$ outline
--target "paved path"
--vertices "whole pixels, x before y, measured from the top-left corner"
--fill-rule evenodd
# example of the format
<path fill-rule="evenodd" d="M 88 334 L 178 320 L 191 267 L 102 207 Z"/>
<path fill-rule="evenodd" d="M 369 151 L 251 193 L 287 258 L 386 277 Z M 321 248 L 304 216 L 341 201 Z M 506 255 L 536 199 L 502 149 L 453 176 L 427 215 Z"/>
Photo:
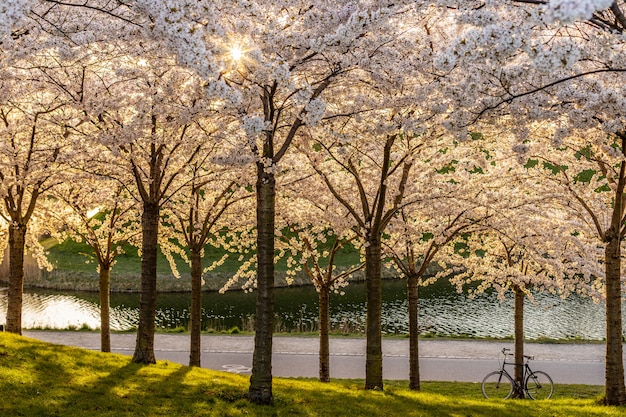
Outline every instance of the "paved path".
<path fill-rule="evenodd" d="M 422 380 L 438 380 L 479 382 L 488 372 L 498 369 L 498 354 L 503 347 L 513 348 L 512 342 L 422 339 L 420 343 L 420 375 Z M 548 372 L 556 383 L 604 384 L 604 344 L 546 344 L 526 343 L 525 354 L 536 356 L 530 367 Z M 313 337 L 274 337 L 273 348 L 273 375 L 288 377 L 318 377 L 318 339 Z M 253 336 L 202 335 L 202 365 L 207 368 L 240 373 L 249 373 L 254 345 Z M 365 338 L 331 338 L 331 378 L 365 378 Z M 408 339 L 383 339 L 383 356 L 384 378 L 408 380 Z M 81 347 L 96 350 L 100 349 L 99 333 L 89 332 L 24 331 L 25 336 L 54 343 Z M 155 338 L 155 354 L 158 360 L 168 360 L 187 365 L 189 358 L 189 335 L 157 334 Z M 112 334 L 112 351 L 128 355 L 133 355 L 136 334 Z"/>

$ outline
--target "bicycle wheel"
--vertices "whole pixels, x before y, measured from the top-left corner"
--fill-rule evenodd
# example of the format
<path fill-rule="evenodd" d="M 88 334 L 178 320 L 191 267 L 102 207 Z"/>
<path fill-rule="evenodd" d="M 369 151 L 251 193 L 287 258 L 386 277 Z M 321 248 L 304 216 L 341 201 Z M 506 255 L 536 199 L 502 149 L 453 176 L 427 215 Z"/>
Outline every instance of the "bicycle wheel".
<path fill-rule="evenodd" d="M 482 382 L 482 392 L 485 398 L 498 398 L 507 399 L 512 395 L 514 383 L 509 375 L 501 371 L 494 371 L 485 377 Z"/>
<path fill-rule="evenodd" d="M 528 375 L 525 382 L 525 389 L 528 394 L 532 399 L 536 400 L 547 399 L 551 398 L 554 389 L 554 385 L 552 380 L 550 376 L 544 372 L 540 371 L 535 371 Z"/>

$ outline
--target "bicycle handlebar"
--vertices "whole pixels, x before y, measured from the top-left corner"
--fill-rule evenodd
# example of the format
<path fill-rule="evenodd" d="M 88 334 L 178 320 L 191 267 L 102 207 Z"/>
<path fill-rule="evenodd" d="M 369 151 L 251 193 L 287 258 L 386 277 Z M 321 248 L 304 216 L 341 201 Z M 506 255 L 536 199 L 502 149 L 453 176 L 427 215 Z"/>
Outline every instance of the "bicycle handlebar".
<path fill-rule="evenodd" d="M 501 351 L 504 356 L 514 356 L 514 354 L 512 353 L 507 353 L 512 349 L 506 348 L 502 348 L 502 351 Z M 524 355 L 522 356 L 527 360 L 534 360 L 534 356 Z"/>

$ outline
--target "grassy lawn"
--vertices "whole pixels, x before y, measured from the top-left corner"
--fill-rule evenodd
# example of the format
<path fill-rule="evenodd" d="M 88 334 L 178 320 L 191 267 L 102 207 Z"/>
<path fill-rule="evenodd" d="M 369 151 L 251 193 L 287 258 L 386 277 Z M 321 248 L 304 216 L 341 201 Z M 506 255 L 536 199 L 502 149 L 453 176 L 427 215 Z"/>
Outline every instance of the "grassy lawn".
<path fill-rule="evenodd" d="M 59 242 L 49 238 L 41 242 L 47 252 L 49 261 L 54 267 L 53 272 L 33 273 L 26 272 L 26 286 L 59 290 L 75 290 L 98 291 L 98 278 L 95 261 L 89 256 L 93 251 L 88 245 L 70 240 Z M 136 248 L 128 245 L 124 249 L 124 253 L 118 257 L 111 271 L 112 281 L 112 290 L 116 292 L 138 292 L 140 287 L 141 259 Z M 178 257 L 175 256 L 177 267 L 183 278 L 179 279 L 174 277 L 165 257 L 159 250 L 157 264 L 157 289 L 163 292 L 190 291 L 190 267 Z M 217 291 L 228 281 L 243 263 L 238 254 L 229 254 L 224 263 L 213 270 L 205 274 L 206 282 L 205 289 Z M 336 258 L 336 265 L 340 268 L 347 268 L 359 262 L 359 253 L 353 247 L 340 252 Z M 204 259 L 205 267 L 222 258 L 227 253 L 222 249 L 206 246 Z M 276 286 L 287 286 L 286 275 L 287 263 L 284 258 L 276 262 Z M 310 279 L 301 271 L 294 280 L 295 285 L 310 284 Z M 35 261 L 30 259 L 31 269 L 36 270 Z M 252 253 L 243 254 L 244 259 L 250 257 Z"/>
<path fill-rule="evenodd" d="M 6 333 L 0 333 L 0 415 L 9 416 L 211 416 L 486 416 L 624 416 L 626 409 L 598 405 L 598 398 L 603 392 L 602 386 L 558 385 L 554 399 L 543 401 L 517 400 L 486 400 L 481 397 L 479 383 L 424 383 L 422 392 L 412 392 L 406 389 L 406 382 L 388 382 L 384 392 L 363 391 L 363 381 L 339 380 L 329 384 L 323 384 L 312 380 L 275 378 L 274 383 L 275 406 L 253 406 L 245 399 L 249 377 L 204 369 L 191 368 L 168 362 L 147 366 L 132 364 L 127 356 L 108 354 L 49 344 Z"/>
<path fill-rule="evenodd" d="M 48 252 L 48 257 L 50 261 L 55 267 L 55 269 L 61 271 L 94 273 L 95 267 L 95 261 L 89 256 L 93 251 L 86 243 L 78 243 L 71 240 L 66 240 L 59 243 L 52 239 L 48 239 L 42 243 Z M 116 274 L 125 275 L 136 275 L 140 273 L 141 267 L 141 259 L 138 255 L 138 249 L 130 245 L 124 246 L 124 253 L 118 256 L 116 264 L 113 269 Z M 230 256 L 222 266 L 218 267 L 218 271 L 229 272 L 235 272 L 241 263 L 236 261 L 237 256 Z M 158 255 L 158 274 L 172 274 L 169 265 L 164 255 L 159 250 Z M 207 246 L 205 258 L 212 260 L 219 259 L 227 252 Z M 180 272 L 184 274 L 188 274 L 190 270 L 189 266 L 179 259 L 177 263 Z"/>
<path fill-rule="evenodd" d="M 95 267 L 93 262 L 87 263 L 92 250 L 88 245 L 70 240 L 66 240 L 60 243 L 52 239 L 46 239 L 42 243 L 48 252 L 49 261 L 60 271 L 83 272 L 92 272 Z M 119 274 L 136 274 L 140 272 L 141 266 L 141 260 L 138 254 L 138 249 L 126 244 L 123 255 L 118 256 L 114 270 Z M 336 266 L 347 267 L 359 263 L 359 253 L 352 247 L 339 252 L 336 258 Z M 239 259 L 237 254 L 229 254 L 224 264 L 217 267 L 214 271 L 224 273 L 234 273 L 242 263 Z M 220 259 L 228 253 L 224 250 L 207 245 L 205 249 L 205 262 L 207 267 L 211 262 Z M 171 270 L 165 257 L 159 250 L 158 257 L 158 274 L 170 274 Z M 190 271 L 190 267 L 177 256 L 177 268 L 182 273 L 187 275 Z M 285 259 L 280 259 L 276 265 L 276 270 L 287 270 L 287 265 Z"/>

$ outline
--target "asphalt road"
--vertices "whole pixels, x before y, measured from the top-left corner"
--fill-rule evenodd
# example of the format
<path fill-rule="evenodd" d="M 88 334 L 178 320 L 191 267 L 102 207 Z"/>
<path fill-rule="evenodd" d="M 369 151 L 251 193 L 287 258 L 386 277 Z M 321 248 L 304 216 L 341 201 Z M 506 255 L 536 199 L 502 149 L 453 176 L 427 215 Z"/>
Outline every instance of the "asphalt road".
<path fill-rule="evenodd" d="M 420 378 L 425 381 L 453 381 L 480 382 L 486 374 L 499 368 L 498 354 L 503 347 L 513 348 L 512 343 L 487 341 L 447 340 L 436 340 L 422 339 L 420 343 Z M 546 344 L 526 343 L 525 354 L 535 356 L 535 360 L 531 361 L 531 369 L 546 371 L 556 383 L 604 384 L 604 344 Z M 244 374 L 250 373 L 254 343 L 253 336 L 202 335 L 202 367 Z M 279 377 L 318 377 L 318 339 L 313 337 L 274 337 L 273 348 L 273 375 Z M 330 342 L 331 358 L 331 378 L 365 378 L 365 338 L 332 338 Z M 384 378 L 391 380 L 408 380 L 408 339 L 383 339 L 383 360 Z M 166 360 L 187 365 L 189 359 L 189 335 L 156 334 L 155 339 L 155 354 L 158 360 Z M 90 332 L 24 331 L 25 336 L 49 342 L 96 350 L 100 348 L 99 334 Z M 133 355 L 136 334 L 112 334 L 112 352 Z"/>

